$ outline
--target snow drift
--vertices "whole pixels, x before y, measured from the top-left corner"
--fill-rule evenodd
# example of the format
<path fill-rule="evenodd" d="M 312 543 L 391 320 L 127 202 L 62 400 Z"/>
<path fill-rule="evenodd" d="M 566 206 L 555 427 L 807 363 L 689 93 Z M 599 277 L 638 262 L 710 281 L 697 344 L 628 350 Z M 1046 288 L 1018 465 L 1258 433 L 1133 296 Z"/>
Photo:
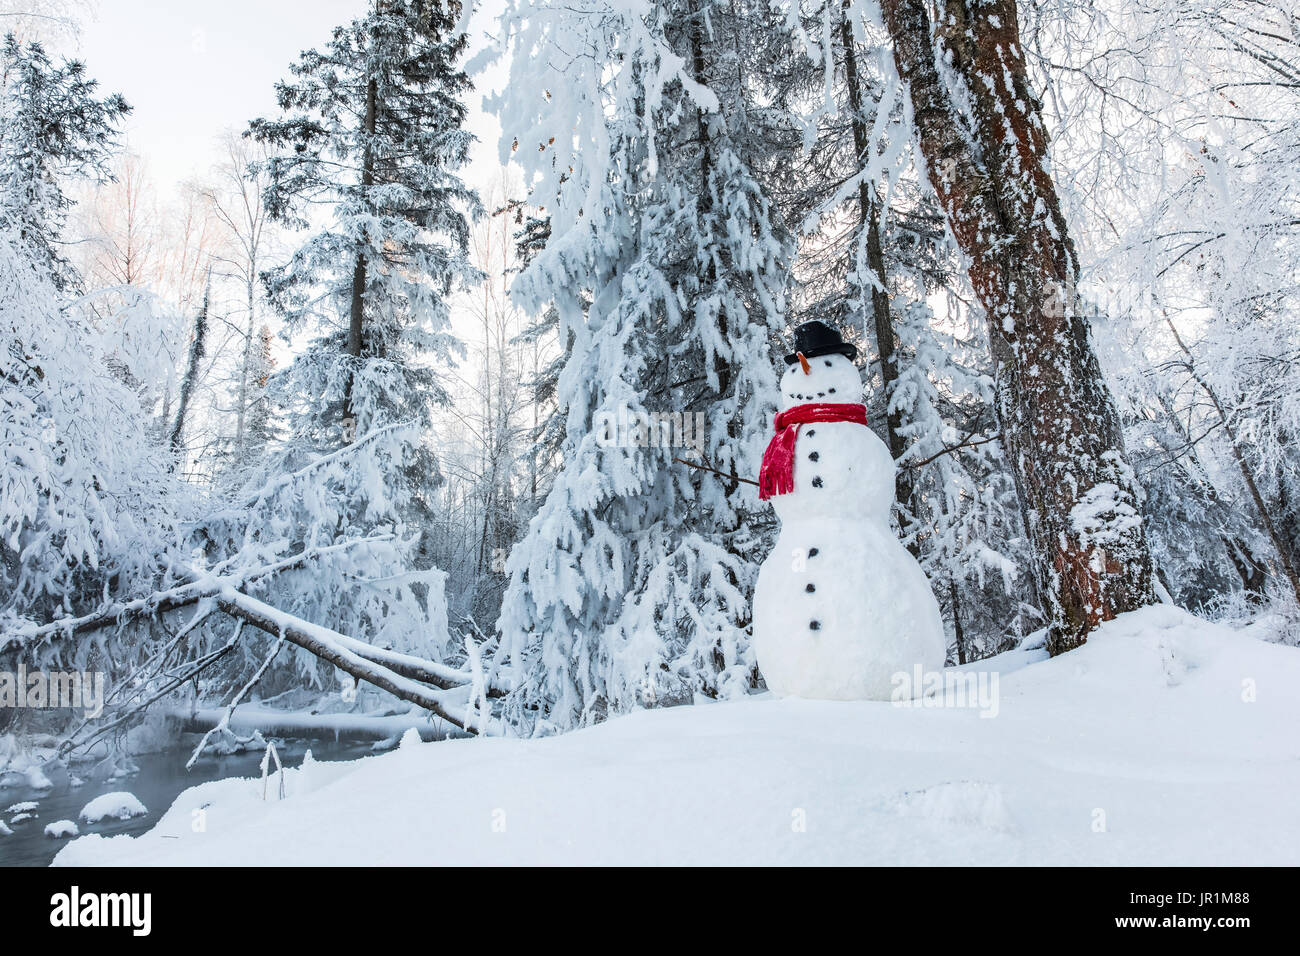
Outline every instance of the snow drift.
<path fill-rule="evenodd" d="M 762 698 L 641 712 L 588 729 L 548 739 L 407 740 L 396 752 L 342 764 L 307 763 L 285 772 L 283 801 L 278 782 L 228 778 L 185 791 L 153 830 L 139 837 L 82 836 L 61 849 L 54 865 L 403 864 L 1249 864 L 1300 864 L 1300 821 L 1293 809 L 1300 782 L 1300 651 L 1200 620 L 1168 605 L 1130 613 L 1103 627 L 1084 647 L 1049 661 L 1040 650 L 1016 651 L 962 669 L 997 672 L 997 717 L 982 720 L 977 707 L 897 707 L 888 702 L 836 702 Z"/>

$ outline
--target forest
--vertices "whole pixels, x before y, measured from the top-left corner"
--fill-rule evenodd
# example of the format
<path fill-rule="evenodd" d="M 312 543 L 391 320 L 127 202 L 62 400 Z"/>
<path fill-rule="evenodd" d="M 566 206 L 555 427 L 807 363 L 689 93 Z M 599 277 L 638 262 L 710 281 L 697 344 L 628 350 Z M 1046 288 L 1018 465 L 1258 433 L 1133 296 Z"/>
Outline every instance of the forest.
<path fill-rule="evenodd" d="M 346 23 L 300 22 L 296 56 L 242 127 L 211 131 L 220 161 L 175 192 L 160 188 L 126 136 L 134 90 L 106 88 L 75 51 L 81 4 L 3 2 L 0 103 L 0 673 L 96 672 L 107 679 L 101 714 L 64 707 L 0 707 L 0 775 L 91 755 L 114 763 L 202 724 L 199 748 L 241 748 L 304 715 L 390 727 L 395 715 L 433 736 L 552 736 L 636 711 L 749 697 L 766 686 L 752 646 L 754 584 L 780 526 L 756 485 L 794 329 L 817 319 L 855 348 L 868 425 L 894 458 L 891 531 L 924 571 L 942 616 L 948 665 L 965 666 L 1019 649 L 1073 656 L 1106 621 L 1160 603 L 1294 647 L 1300 628 L 1300 11 L 1288 0 L 504 0 L 474 8 L 452 0 L 360 0 Z M 470 160 L 485 116 L 501 131 L 492 169 Z M 284 718 L 252 732 L 230 718 L 250 703 Z"/>

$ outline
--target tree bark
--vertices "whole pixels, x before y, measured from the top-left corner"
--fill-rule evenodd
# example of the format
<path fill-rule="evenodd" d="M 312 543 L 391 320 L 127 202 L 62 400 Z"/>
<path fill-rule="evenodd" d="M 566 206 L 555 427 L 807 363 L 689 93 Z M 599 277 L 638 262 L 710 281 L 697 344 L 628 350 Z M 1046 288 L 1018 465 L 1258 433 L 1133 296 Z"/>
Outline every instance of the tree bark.
<path fill-rule="evenodd" d="M 244 464 L 244 455 L 246 440 L 246 426 L 249 377 L 254 338 L 256 334 L 255 312 L 254 267 L 250 267 L 246 280 L 246 293 L 249 316 L 242 357 L 237 398 L 237 414 L 235 443 L 236 459 L 240 465 Z"/>
<path fill-rule="evenodd" d="M 945 210 L 954 237 L 967 258 L 970 279 L 987 316 L 1004 446 L 1014 471 L 1021 506 L 1033 550 L 1033 569 L 1049 616 L 1048 650 L 1055 655 L 1082 644 L 1097 624 L 1152 601 L 1151 558 L 1137 507 L 1141 493 L 1125 458 L 1120 419 L 1102 376 L 1076 286 L 1080 269 L 1048 167 L 1047 138 L 1039 102 L 1028 85 L 1015 0 L 941 0 L 939 37 L 933 36 L 926 0 L 882 0 L 882 14 L 892 40 L 895 64 L 910 96 L 917 138 L 931 184 Z M 960 110 L 939 68 L 962 84 L 970 110 Z"/>

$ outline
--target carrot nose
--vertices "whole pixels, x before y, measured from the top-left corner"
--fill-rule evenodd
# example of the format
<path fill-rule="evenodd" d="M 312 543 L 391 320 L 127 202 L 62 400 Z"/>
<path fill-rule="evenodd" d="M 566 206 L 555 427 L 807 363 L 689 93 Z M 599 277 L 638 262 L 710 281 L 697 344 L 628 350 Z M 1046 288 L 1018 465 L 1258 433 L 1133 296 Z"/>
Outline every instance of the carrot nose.
<path fill-rule="evenodd" d="M 810 374 L 810 365 L 803 353 L 800 352 L 796 354 L 805 375 Z"/>

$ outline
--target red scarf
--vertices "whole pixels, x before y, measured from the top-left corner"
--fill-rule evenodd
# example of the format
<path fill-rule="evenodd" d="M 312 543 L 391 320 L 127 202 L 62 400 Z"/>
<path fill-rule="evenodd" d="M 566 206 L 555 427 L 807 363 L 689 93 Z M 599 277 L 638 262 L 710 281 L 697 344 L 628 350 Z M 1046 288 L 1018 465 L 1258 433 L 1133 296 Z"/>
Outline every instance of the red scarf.
<path fill-rule="evenodd" d="M 867 422 L 865 405 L 856 403 L 811 403 L 795 406 L 775 416 L 776 433 L 764 452 L 759 475 L 759 495 L 762 500 L 778 495 L 794 491 L 794 465 L 796 441 L 800 426 L 804 424 L 849 421 L 865 426 Z"/>

